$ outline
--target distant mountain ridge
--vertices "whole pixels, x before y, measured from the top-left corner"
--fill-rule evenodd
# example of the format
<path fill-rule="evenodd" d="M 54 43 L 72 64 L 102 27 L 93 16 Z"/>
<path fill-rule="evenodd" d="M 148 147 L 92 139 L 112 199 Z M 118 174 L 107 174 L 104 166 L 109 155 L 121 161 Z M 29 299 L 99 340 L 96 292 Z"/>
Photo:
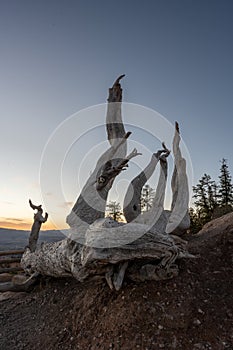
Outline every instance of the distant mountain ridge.
<path fill-rule="evenodd" d="M 11 229 L 4 228 L 0 228 L 0 251 L 15 249 L 22 249 L 28 244 L 28 240 L 30 232 L 30 231 Z M 39 245 L 42 242 L 55 242 L 64 239 L 64 234 L 59 230 L 48 230 L 46 231 L 40 231 L 39 241 Z"/>

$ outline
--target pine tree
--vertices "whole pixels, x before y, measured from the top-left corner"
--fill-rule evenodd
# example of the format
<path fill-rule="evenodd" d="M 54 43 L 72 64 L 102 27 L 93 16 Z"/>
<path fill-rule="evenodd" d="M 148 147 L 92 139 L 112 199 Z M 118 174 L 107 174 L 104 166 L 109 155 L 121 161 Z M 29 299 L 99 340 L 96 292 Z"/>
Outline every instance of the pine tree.
<path fill-rule="evenodd" d="M 107 205 L 106 207 L 107 211 L 107 216 L 109 216 L 113 218 L 114 220 L 119 221 L 121 220 L 121 216 L 123 215 L 121 208 L 120 203 L 119 203 L 115 201 L 110 201 Z"/>
<path fill-rule="evenodd" d="M 216 207 L 218 206 L 218 197 L 217 190 L 218 188 L 216 182 L 212 180 L 211 179 L 210 175 L 204 174 L 197 185 L 193 187 L 193 191 L 194 193 L 193 198 L 196 199 L 194 203 L 197 209 L 197 213 L 198 217 L 201 222 L 201 224 L 204 224 L 210 220 L 213 212 Z"/>
<path fill-rule="evenodd" d="M 219 177 L 220 181 L 219 189 L 220 201 L 221 206 L 232 206 L 233 204 L 233 186 L 231 180 L 231 176 L 228 168 L 227 161 L 227 160 L 223 158 L 221 162 L 220 175 Z"/>
<path fill-rule="evenodd" d="M 142 188 L 141 197 L 141 210 L 143 211 L 147 211 L 151 208 L 153 200 L 155 194 L 155 190 L 152 188 L 147 184 Z"/>

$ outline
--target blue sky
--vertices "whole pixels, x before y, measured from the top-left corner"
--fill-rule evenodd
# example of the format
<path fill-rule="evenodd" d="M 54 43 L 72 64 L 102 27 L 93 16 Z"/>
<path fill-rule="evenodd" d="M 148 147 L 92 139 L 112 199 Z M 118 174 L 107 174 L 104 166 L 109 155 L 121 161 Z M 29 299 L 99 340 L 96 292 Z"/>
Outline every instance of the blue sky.
<path fill-rule="evenodd" d="M 42 151 L 49 137 L 56 127 L 68 117 L 84 108 L 105 102 L 108 89 L 118 75 L 125 73 L 126 77 L 122 83 L 124 90 L 124 101 L 145 106 L 158 111 L 172 123 L 176 120 L 180 122 L 183 138 L 192 159 L 195 184 L 205 171 L 216 180 L 219 173 L 220 159 L 224 157 L 228 159 L 230 170 L 233 174 L 232 137 L 233 122 L 232 113 L 233 81 L 233 4 L 231 0 L 195 0 L 97 1 L 34 1 L 0 1 L 0 77 L 1 154 L 0 193 L 1 212 L 0 226 L 26 227 L 33 213 L 27 205 L 27 200 L 30 196 L 35 202 L 41 200 L 39 184 L 39 170 Z"/>

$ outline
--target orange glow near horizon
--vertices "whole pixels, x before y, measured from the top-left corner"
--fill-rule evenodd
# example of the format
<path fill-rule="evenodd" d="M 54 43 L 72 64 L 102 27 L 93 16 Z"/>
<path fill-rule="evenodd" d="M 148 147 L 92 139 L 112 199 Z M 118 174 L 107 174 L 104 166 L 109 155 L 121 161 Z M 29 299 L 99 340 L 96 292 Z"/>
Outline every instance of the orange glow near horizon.
<path fill-rule="evenodd" d="M 21 221 L 18 221 L 16 218 L 15 220 L 13 219 L 4 220 L 4 218 L 0 218 L 0 228 L 12 229 L 21 230 L 25 230 L 30 231 L 32 226 L 33 222 L 26 219 Z M 41 230 L 57 230 L 62 229 L 55 226 L 52 222 L 49 221 L 41 225 Z"/>

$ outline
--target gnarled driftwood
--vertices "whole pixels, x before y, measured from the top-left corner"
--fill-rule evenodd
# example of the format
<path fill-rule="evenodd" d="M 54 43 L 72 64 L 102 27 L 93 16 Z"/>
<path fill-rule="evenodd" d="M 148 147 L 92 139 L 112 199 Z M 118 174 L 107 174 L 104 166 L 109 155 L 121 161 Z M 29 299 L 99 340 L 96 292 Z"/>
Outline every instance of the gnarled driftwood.
<path fill-rule="evenodd" d="M 110 288 L 120 289 L 125 275 L 136 281 L 164 279 L 174 277 L 178 272 L 178 267 L 174 264 L 177 258 L 193 257 L 187 252 L 185 240 L 173 235 L 174 232 L 180 233 L 188 224 L 188 188 L 185 161 L 182 157 L 179 146 L 180 138 L 178 124 L 176 124 L 173 145 L 173 151 L 175 162 L 175 166 L 172 184 L 173 192 L 173 198 L 172 207 L 170 212 L 164 210 L 164 200 L 167 178 L 167 157 L 170 153 L 163 143 L 163 149 L 153 154 L 150 162 L 143 172 L 134 179 L 126 193 L 124 211 L 127 223 L 119 223 L 109 218 L 104 218 L 106 203 L 109 191 L 116 176 L 128 166 L 128 162 L 139 153 L 135 149 L 127 156 L 127 142 L 130 132 L 126 133 L 123 125 L 121 111 L 122 91 L 120 81 L 123 77 L 123 74 L 115 82 L 109 92 L 106 122 L 107 135 L 110 145 L 109 149 L 101 155 L 94 170 L 88 179 L 67 219 L 67 223 L 71 226 L 69 237 L 60 242 L 45 244 L 33 251 L 26 249 L 21 261 L 23 268 L 29 273 L 38 273 L 55 277 L 72 276 L 80 281 L 97 275 L 105 278 Z M 147 214 L 141 213 L 140 204 L 141 189 L 153 172 L 158 162 L 160 166 L 160 176 L 152 207 Z"/>

